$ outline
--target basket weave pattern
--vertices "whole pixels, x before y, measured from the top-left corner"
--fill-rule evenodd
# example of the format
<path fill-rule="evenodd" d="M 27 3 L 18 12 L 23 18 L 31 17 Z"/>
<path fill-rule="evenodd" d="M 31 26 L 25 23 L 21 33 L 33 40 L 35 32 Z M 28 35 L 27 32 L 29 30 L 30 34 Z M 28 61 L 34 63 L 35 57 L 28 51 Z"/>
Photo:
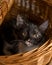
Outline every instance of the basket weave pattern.
<path fill-rule="evenodd" d="M 51 61 L 52 57 L 52 38 L 51 38 L 48 40 L 39 48 L 34 49 L 26 53 L 17 54 L 9 56 L 0 56 L 0 65 L 52 65 L 52 59 Z M 35 6 L 36 9 L 35 9 L 31 7 L 27 6 L 29 4 L 24 4 L 23 1 L 21 2 L 22 1 L 18 2 L 20 0 L 16 0 L 14 3 L 14 0 L 2 0 L 0 4 L 0 24 L 2 24 L 4 19 L 6 18 L 6 20 L 8 16 L 10 19 L 11 15 L 12 17 L 15 16 L 16 12 L 14 12 L 13 9 L 16 11 L 20 11 L 20 10 L 24 12 L 28 13 L 28 12 L 32 14 L 40 17 L 44 20 L 47 20 L 48 18 L 49 22 L 49 30 L 51 28 L 52 30 L 52 22 L 51 24 L 52 20 L 51 17 L 51 12 L 49 7 L 47 3 L 46 2 L 37 0 L 38 1 L 31 0 L 29 1 L 30 5 L 29 3 L 30 6 L 34 6 L 35 3 L 36 8 Z M 14 8 L 11 8 L 11 6 L 12 6 Z M 12 11 L 9 12 L 10 11 L 8 10 L 12 10 Z M 33 5 L 30 4 L 34 3 Z M 8 15 L 8 12 L 10 13 Z M 15 5 L 13 6 L 11 5 Z M 38 8 L 38 12 L 37 10 Z M 48 13 L 49 11 L 50 13 Z M 49 18 L 48 16 L 49 14 Z M 27 1 L 28 3 L 28 0 Z"/>

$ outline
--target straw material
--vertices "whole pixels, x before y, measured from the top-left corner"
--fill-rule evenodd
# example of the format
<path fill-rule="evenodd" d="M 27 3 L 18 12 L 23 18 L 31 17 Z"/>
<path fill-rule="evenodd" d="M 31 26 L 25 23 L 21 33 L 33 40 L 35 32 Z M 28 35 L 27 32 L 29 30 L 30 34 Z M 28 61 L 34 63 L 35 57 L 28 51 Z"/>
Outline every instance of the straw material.
<path fill-rule="evenodd" d="M 1 26 L 3 19 L 4 21 L 4 17 L 5 17 L 7 13 L 10 9 L 12 5 L 14 0 L 1 0 L 0 5 L 0 24 Z"/>
<path fill-rule="evenodd" d="M 4 64 L 7 65 L 22 65 L 20 64 L 25 65 L 46 65 L 48 63 L 51 64 L 50 60 L 51 60 L 52 56 L 52 40 L 48 40 L 45 44 L 40 47 L 40 48 L 32 50 L 26 53 L 23 53 L 10 56 L 0 56 L 0 65 Z M 50 62 L 50 63 L 49 63 L 49 62 Z"/>
<path fill-rule="evenodd" d="M 25 53 L 20 53 L 20 54 L 11 55 L 11 56 L 0 56 L 0 65 L 52 65 L 52 38 L 51 37 L 49 37 L 49 39 L 40 48 L 37 48 Z M 16 10 L 18 12 L 18 11 L 25 12 L 26 11 L 26 14 L 28 9 L 27 10 L 24 10 L 24 8 L 21 9 L 20 5 L 18 8 L 16 3 L 14 2 L 14 0 L 2 0 L 0 5 L 1 8 L 0 8 L 0 24 L 2 24 L 4 19 L 10 18 L 9 18 L 14 16 L 15 17 L 16 16 Z M 40 15 L 41 18 L 45 20 L 48 19 L 48 9 L 50 11 L 48 7 L 46 7 L 46 12 L 43 14 L 42 15 Z M 48 28 L 48 32 L 50 32 L 51 29 L 50 29 L 51 27 L 50 27 L 50 21 L 49 21 L 49 28 Z M 52 33 L 50 33 L 50 35 L 49 35 L 49 33 L 47 34 L 47 36 L 51 36 Z M 34 13 L 32 10 L 33 14 L 38 15 Z M 43 4 L 40 1 L 41 5 Z M 40 6 L 38 2 L 38 6 Z M 31 18 L 32 18 L 31 14 L 30 14 Z M 47 6 L 47 4 L 44 3 Z M 52 19 L 49 17 L 49 19 Z M 43 15 L 44 17 L 41 16 Z M 14 5 L 13 3 L 15 3 Z M 11 6 L 13 7 L 11 8 Z M 8 11 L 10 12 L 8 13 Z M 18 1 L 18 0 L 15 1 Z M 42 7 L 41 8 L 42 9 Z M 15 10 L 15 12 L 14 11 Z M 11 12 L 13 12 L 11 13 Z M 44 14 L 46 14 L 44 15 Z M 12 15 L 14 15 L 12 16 Z M 38 0 L 39 1 L 39 0 Z M 31 1 L 30 1 L 31 2 Z M 13 6 L 12 5 L 13 5 Z M 28 8 L 28 7 L 27 7 Z M 10 10 L 10 11 L 9 10 Z M 29 12 L 29 11 L 28 12 Z M 31 13 L 31 12 L 30 12 Z M 7 14 L 7 15 L 6 15 Z M 40 23 L 40 22 L 39 22 Z"/>

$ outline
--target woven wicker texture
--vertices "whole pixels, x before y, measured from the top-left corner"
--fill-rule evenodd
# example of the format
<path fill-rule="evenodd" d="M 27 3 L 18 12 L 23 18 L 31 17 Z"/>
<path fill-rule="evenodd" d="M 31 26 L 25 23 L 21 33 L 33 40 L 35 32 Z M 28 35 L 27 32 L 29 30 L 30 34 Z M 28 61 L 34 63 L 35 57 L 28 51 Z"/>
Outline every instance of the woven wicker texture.
<path fill-rule="evenodd" d="M 43 22 L 39 20 L 41 19 L 40 18 L 44 20 L 42 21 L 49 20 L 49 26 L 47 32 L 46 30 L 46 35 L 50 38 L 39 48 L 37 48 L 25 53 L 22 53 L 9 56 L 0 56 L 0 65 L 52 65 L 52 39 L 51 34 L 52 36 L 52 30 L 51 32 L 52 28 L 52 18 L 51 20 L 52 14 L 51 16 L 52 12 L 51 6 L 49 6 L 47 2 L 43 1 L 38 1 L 40 0 L 34 1 L 36 0 L 29 0 L 31 1 L 25 0 L 28 2 L 27 4 L 25 4 L 23 3 L 26 1 L 22 0 L 24 1 L 18 0 L 13 1 L 15 0 L 2 0 L 0 4 L 0 8 L 1 6 L 0 11 L 0 24 L 2 24 L 5 18 L 5 20 L 6 20 L 13 17 L 16 17 L 16 13 L 17 14 L 20 12 L 24 13 L 24 12 L 29 15 L 26 16 L 28 16 L 33 19 L 34 19 L 34 15 L 37 17 L 40 22 L 38 22 L 39 24 Z M 37 7 L 30 7 L 31 5 L 35 5 Z M 28 3 L 29 3 L 30 3 L 29 5 Z M 37 9 L 34 9 L 35 8 Z"/>

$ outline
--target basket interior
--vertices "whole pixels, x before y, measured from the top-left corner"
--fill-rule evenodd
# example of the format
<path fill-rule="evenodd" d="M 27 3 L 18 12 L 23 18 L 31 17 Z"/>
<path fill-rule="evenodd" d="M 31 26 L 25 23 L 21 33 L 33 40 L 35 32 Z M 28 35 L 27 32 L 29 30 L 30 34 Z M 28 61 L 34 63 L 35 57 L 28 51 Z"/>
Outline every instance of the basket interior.
<path fill-rule="evenodd" d="M 27 9 L 26 11 L 25 7 L 22 7 L 22 6 L 18 6 L 17 3 L 14 3 L 12 7 L 6 16 L 5 17 L 3 24 L 1 25 L 1 28 L 4 25 L 6 21 L 7 22 L 7 20 L 11 19 L 16 18 L 17 15 L 20 13 L 25 14 L 29 20 L 31 20 L 35 24 L 39 26 L 40 24 L 42 24 L 47 18 L 45 19 L 45 17 L 42 18 L 39 14 L 35 14 L 35 13 L 33 13 L 33 11 L 31 10 L 31 7 L 30 7 L 30 9 Z M 49 35 L 48 35 L 49 34 L 49 26 L 45 33 L 46 34 L 46 41 L 49 39 Z M 45 3 L 44 3 L 45 4 Z M 30 5 L 31 6 L 31 5 Z"/>

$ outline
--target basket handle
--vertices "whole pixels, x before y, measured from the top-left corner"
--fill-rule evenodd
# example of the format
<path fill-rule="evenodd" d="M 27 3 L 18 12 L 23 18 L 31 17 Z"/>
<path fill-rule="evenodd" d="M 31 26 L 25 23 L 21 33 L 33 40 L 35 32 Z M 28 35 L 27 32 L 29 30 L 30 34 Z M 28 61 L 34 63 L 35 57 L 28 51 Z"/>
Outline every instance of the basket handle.
<path fill-rule="evenodd" d="M 0 3 L 0 25 L 1 25 L 5 17 L 5 16 L 10 9 L 12 5 L 14 2 L 14 0 L 1 0 Z"/>

